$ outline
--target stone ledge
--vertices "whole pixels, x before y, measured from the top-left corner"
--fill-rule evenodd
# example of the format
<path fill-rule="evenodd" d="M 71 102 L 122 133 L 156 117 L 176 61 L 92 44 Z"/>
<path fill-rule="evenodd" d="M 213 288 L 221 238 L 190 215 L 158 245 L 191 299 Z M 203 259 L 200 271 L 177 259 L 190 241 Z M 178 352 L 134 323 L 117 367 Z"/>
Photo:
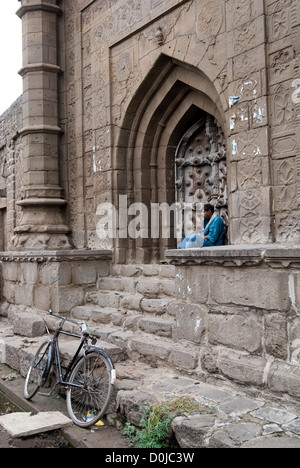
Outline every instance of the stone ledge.
<path fill-rule="evenodd" d="M 38 251 L 16 252 L 0 252 L 0 261 L 3 262 L 38 262 L 38 263 L 46 261 L 63 262 L 70 261 L 83 261 L 106 260 L 112 260 L 112 250 L 65 250 L 57 251 Z"/>
<path fill-rule="evenodd" d="M 54 13 L 58 15 L 62 15 L 62 11 L 59 6 L 48 3 L 40 3 L 36 2 L 36 3 L 21 6 L 17 11 L 16 14 L 20 19 L 26 14 L 24 13 L 39 11 L 37 10 L 41 10 Z"/>
<path fill-rule="evenodd" d="M 62 70 L 59 66 L 48 63 L 41 62 L 41 63 L 28 64 L 19 70 L 18 74 L 23 77 L 26 73 L 33 72 L 48 72 L 60 75 L 62 72 Z"/>
<path fill-rule="evenodd" d="M 166 259 L 170 264 L 179 266 L 182 265 L 219 265 L 229 267 L 252 266 L 256 266 L 263 263 L 273 268 L 281 267 L 285 268 L 292 267 L 299 267 L 300 263 L 300 246 L 295 247 L 272 244 L 266 245 L 253 245 L 225 246 L 199 249 L 169 250 L 165 252 Z"/>

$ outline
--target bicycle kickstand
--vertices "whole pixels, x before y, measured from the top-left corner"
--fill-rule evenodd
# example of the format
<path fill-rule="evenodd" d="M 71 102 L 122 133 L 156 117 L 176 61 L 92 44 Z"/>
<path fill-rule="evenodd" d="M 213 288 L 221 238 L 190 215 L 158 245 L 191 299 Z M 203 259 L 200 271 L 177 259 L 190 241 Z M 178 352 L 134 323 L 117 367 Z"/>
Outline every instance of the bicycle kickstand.
<path fill-rule="evenodd" d="M 51 397 L 56 387 L 59 383 L 59 381 L 56 381 L 54 385 L 52 387 L 48 393 L 38 392 L 39 395 L 47 397 Z"/>

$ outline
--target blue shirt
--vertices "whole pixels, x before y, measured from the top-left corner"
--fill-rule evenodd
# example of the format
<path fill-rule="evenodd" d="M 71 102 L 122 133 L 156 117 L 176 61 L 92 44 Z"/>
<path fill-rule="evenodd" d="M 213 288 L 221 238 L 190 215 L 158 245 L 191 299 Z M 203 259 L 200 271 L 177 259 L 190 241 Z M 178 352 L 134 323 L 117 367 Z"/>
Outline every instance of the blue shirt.
<path fill-rule="evenodd" d="M 209 224 L 209 225 L 206 229 L 206 227 L 209 222 L 209 220 L 205 220 L 204 223 L 204 236 L 208 236 L 208 240 L 206 239 L 205 239 L 203 247 L 206 247 L 219 246 L 223 245 L 225 231 L 224 222 L 222 218 L 218 216 Z"/>

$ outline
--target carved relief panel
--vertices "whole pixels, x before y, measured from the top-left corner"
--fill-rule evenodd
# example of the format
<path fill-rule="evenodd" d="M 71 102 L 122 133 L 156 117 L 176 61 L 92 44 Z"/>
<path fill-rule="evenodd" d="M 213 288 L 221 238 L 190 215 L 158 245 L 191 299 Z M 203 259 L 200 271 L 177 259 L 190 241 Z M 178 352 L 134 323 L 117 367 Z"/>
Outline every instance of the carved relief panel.
<path fill-rule="evenodd" d="M 117 140 L 119 127 L 123 124 L 123 118 L 142 81 L 161 53 L 193 66 L 205 72 L 221 98 L 226 117 L 221 123 L 230 140 L 227 163 L 230 167 L 230 183 L 228 189 L 230 198 L 231 238 L 233 243 L 264 243 L 270 240 L 270 226 L 283 229 L 281 219 L 289 205 L 297 215 L 300 197 L 298 143 L 295 120 L 300 113 L 293 104 L 291 83 L 299 77 L 299 60 L 296 47 L 298 22 L 297 3 L 292 0 L 271 0 L 264 2 L 257 0 L 200 0 L 174 3 L 170 0 L 117 0 L 66 0 L 66 50 L 65 63 L 68 80 L 67 109 L 68 126 L 66 136 L 68 146 L 70 183 L 69 190 L 69 204 L 71 223 L 74 231 L 79 232 L 78 212 L 85 211 L 85 229 L 92 231 L 96 200 L 110 197 L 111 181 L 104 179 L 103 173 L 111 171 L 114 159 L 113 145 Z M 176 163 L 178 201 L 218 203 L 222 216 L 227 220 L 227 177 L 225 144 L 218 124 L 212 121 L 205 122 L 186 133 L 177 150 Z M 85 186 L 82 191 L 74 188 L 73 180 Z M 162 33 L 162 41 L 158 43 L 156 35 L 159 28 Z M 79 125 L 83 135 L 79 139 Z M 239 102 L 231 103 L 237 97 Z"/>
<path fill-rule="evenodd" d="M 292 0 L 278 0 L 268 6 L 268 17 L 267 22 L 269 42 L 269 93 L 271 116 L 271 147 L 273 163 L 275 223 L 276 237 L 276 242 L 298 242 L 300 238 L 299 221 L 299 209 L 300 193 L 297 169 L 299 162 L 297 147 L 297 132 L 296 128 L 297 112 L 296 105 L 292 98 L 292 81 L 300 75 L 297 66 L 297 39 L 296 30 L 292 31 L 295 25 L 293 19 L 297 3 Z"/>

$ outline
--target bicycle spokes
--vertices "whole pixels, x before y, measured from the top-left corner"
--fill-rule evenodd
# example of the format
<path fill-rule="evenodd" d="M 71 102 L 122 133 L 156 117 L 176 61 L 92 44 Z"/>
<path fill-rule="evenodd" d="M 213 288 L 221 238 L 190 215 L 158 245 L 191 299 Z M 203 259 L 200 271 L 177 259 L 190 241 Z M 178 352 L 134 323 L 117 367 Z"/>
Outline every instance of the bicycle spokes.
<path fill-rule="evenodd" d="M 91 425 L 97 422 L 107 407 L 111 393 L 111 389 L 110 368 L 108 364 L 100 353 L 95 352 L 87 355 L 80 360 L 75 369 L 70 379 L 70 384 L 72 378 L 72 386 L 69 391 L 69 397 L 71 413 L 79 425 Z"/>

